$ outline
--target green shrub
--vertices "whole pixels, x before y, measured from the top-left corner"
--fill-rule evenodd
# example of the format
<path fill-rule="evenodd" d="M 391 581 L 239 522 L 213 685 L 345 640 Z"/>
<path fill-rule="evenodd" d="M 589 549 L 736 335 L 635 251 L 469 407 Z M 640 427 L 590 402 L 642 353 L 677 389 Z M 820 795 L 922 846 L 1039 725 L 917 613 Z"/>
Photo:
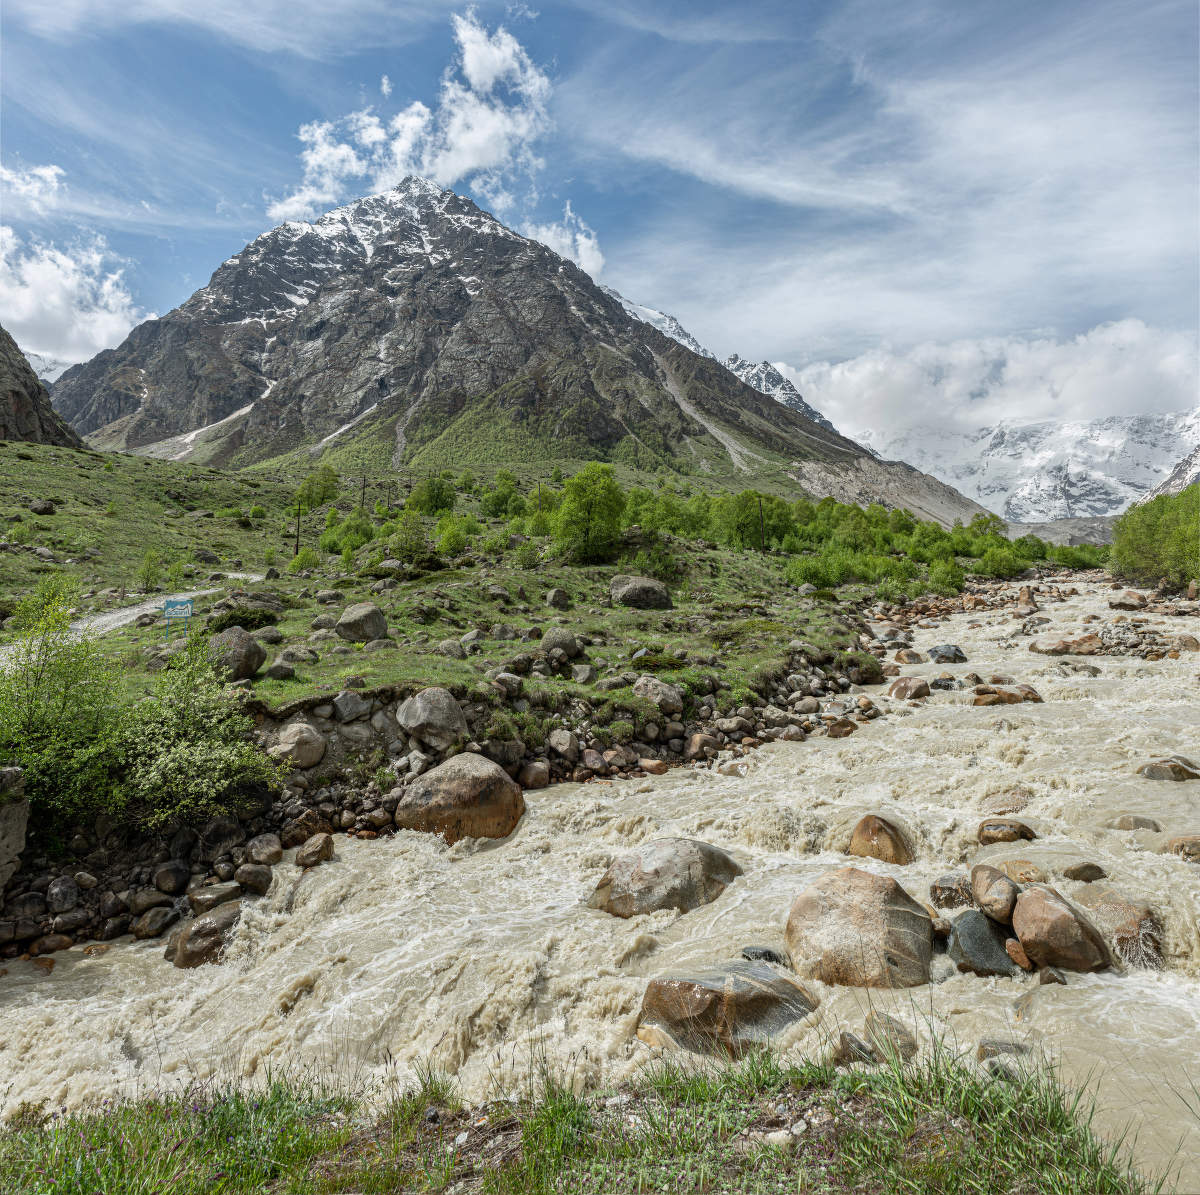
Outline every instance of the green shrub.
<path fill-rule="evenodd" d="M 523 570 L 530 570 L 535 568 L 540 564 L 541 556 L 536 545 L 529 541 L 519 544 L 514 553 L 514 565 Z"/>
<path fill-rule="evenodd" d="M 257 520 L 265 519 L 267 515 L 266 509 L 260 505 L 253 505 L 249 512 L 249 518 Z"/>
<path fill-rule="evenodd" d="M 320 567 L 321 559 L 315 549 L 306 546 L 288 563 L 287 570 L 290 574 L 314 569 Z"/>
<path fill-rule="evenodd" d="M 1143 584 L 1153 584 L 1165 578 L 1172 586 L 1181 587 L 1200 576 L 1200 484 L 1194 484 L 1176 495 L 1164 495 L 1130 509 L 1116 521 L 1109 565 L 1118 577 Z"/>
<path fill-rule="evenodd" d="M 565 482 L 563 498 L 554 520 L 554 539 L 568 560 L 582 563 L 603 561 L 612 557 L 618 543 L 620 520 L 625 507 L 625 496 L 614 478 L 611 466 L 591 462 Z"/>
<path fill-rule="evenodd" d="M 158 586 L 161 575 L 161 560 L 157 553 L 151 549 L 146 551 L 137 573 L 137 582 L 141 592 L 149 592 Z"/>
<path fill-rule="evenodd" d="M 980 559 L 975 570 L 983 575 L 1003 579 L 1015 577 L 1027 567 L 1029 562 L 1021 557 L 1011 546 L 994 546 L 988 548 Z"/>
<path fill-rule="evenodd" d="M 959 568 L 953 559 L 941 559 L 933 561 L 929 569 L 929 581 L 930 587 L 934 592 L 948 596 L 955 594 L 961 591 L 965 582 L 963 571 Z"/>
<path fill-rule="evenodd" d="M 232 626 L 239 626 L 248 631 L 252 631 L 278 622 L 278 615 L 270 610 L 252 607 L 236 606 L 220 612 L 211 618 L 206 625 L 206 634 L 218 634 Z"/>
<path fill-rule="evenodd" d="M 457 497 L 453 483 L 448 479 L 439 476 L 424 479 L 414 487 L 406 503 L 406 508 L 428 515 L 433 515 L 452 510 Z"/>

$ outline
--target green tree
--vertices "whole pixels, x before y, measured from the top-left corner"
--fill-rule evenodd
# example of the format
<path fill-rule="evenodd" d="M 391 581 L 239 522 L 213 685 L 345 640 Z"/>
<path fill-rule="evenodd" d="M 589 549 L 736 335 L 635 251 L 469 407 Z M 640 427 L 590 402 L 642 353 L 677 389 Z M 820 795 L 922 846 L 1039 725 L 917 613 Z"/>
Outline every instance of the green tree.
<path fill-rule="evenodd" d="M 153 550 L 149 548 L 145 553 L 137 573 L 138 586 L 142 592 L 149 592 L 156 588 L 161 577 L 162 569 L 161 557 Z"/>
<path fill-rule="evenodd" d="M 302 514 L 314 510 L 319 506 L 336 498 L 339 487 L 339 478 L 337 472 L 329 465 L 323 465 L 307 477 L 297 491 L 296 499 Z"/>
<path fill-rule="evenodd" d="M 625 504 L 624 495 L 614 477 L 612 467 L 598 462 L 590 462 L 565 482 L 563 497 L 554 521 L 554 539 L 569 559 L 580 562 L 602 561 L 611 557 L 618 545 L 620 521 Z"/>
<path fill-rule="evenodd" d="M 431 549 L 419 513 L 414 509 L 407 506 L 396 519 L 395 529 L 388 541 L 388 552 L 395 558 L 407 563 L 415 562 L 430 554 Z"/>
<path fill-rule="evenodd" d="M 453 510 L 456 500 L 456 494 L 453 482 L 444 476 L 431 476 L 418 483 L 413 489 L 407 500 L 406 507 L 427 515 L 433 515 Z"/>

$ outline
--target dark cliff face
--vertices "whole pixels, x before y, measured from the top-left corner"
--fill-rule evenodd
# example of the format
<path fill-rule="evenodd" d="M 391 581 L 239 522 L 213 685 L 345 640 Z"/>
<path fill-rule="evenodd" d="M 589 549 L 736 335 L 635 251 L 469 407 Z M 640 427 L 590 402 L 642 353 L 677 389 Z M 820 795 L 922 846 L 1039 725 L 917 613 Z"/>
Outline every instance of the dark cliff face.
<path fill-rule="evenodd" d="M 78 448 L 83 447 L 80 439 L 53 410 L 49 394 L 10 334 L 0 326 L 0 439 L 26 441 Z"/>
<path fill-rule="evenodd" d="M 661 459 L 703 448 L 725 453 L 720 436 L 730 433 L 752 453 L 766 451 L 788 458 L 854 459 L 864 450 L 772 401 L 711 360 L 700 357 L 630 315 L 584 273 L 543 246 L 513 233 L 467 200 L 417 178 L 328 214 L 314 224 L 288 223 L 265 234 L 217 269 L 210 283 L 173 312 L 137 327 L 122 345 L 66 372 L 55 386 L 55 406 L 81 433 L 95 432 L 119 420 L 120 445 L 135 449 L 238 415 L 240 459 L 259 459 L 341 434 L 352 421 L 391 419 L 397 460 L 474 412 L 520 425 L 529 435 L 607 454 L 618 446 Z"/>

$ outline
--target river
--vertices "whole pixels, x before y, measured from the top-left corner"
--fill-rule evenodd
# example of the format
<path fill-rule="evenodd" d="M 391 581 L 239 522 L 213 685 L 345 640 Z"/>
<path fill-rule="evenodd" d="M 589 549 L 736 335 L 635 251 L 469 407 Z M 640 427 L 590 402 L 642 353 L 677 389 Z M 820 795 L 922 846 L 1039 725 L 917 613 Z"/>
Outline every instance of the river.
<path fill-rule="evenodd" d="M 905 666 L 905 674 L 1003 672 L 1037 687 L 1045 704 L 975 708 L 968 692 L 938 692 L 918 709 L 900 706 L 847 739 L 774 744 L 748 756 L 743 777 L 681 769 L 648 781 L 564 785 L 527 794 L 528 813 L 508 841 L 446 845 L 414 832 L 369 842 L 339 838 L 337 860 L 304 874 L 283 863 L 268 896 L 248 905 L 224 965 L 180 972 L 162 960 L 162 943 L 118 944 L 98 958 L 64 951 L 51 975 L 16 960 L 0 980 L 0 1105 L 41 1098 L 63 1107 L 122 1091 L 301 1066 L 353 1077 L 408 1073 L 425 1063 L 455 1073 L 468 1099 L 483 1099 L 549 1065 L 582 1083 L 619 1082 L 653 1057 L 633 1032 L 647 976 L 734 957 L 745 944 L 780 945 L 790 902 L 811 879 L 848 861 L 840 852 L 860 815 L 874 811 L 902 823 L 917 846 L 916 862 L 900 868 L 860 859 L 855 864 L 893 875 L 921 900 L 932 879 L 994 855 L 1032 859 L 1069 896 L 1083 886 L 1053 873 L 1073 860 L 1090 859 L 1107 869 L 1111 885 L 1153 902 L 1163 920 L 1165 968 L 1070 976 L 1067 986 L 1039 986 L 1036 976 L 1006 979 L 957 975 L 900 994 L 813 986 L 823 999 L 819 1016 L 784 1045 L 800 1053 L 822 1049 L 841 1026 L 859 1031 L 869 1006 L 897 1011 L 926 1042 L 933 1032 L 971 1051 L 983 1035 L 1015 1034 L 1045 1054 L 1070 1081 L 1094 1084 L 1101 1130 L 1132 1135 L 1134 1155 L 1146 1168 L 1200 1160 L 1200 867 L 1158 850 L 1167 836 L 1200 831 L 1200 782 L 1151 782 L 1134 774 L 1139 763 L 1171 752 L 1200 757 L 1200 655 L 1150 662 L 1131 657 L 1093 657 L 1101 675 L 1092 678 L 1030 651 L 1009 610 L 957 615 L 936 629 L 915 631 L 915 647 L 958 642 L 968 664 Z M 701 838 L 730 850 L 746 870 L 717 901 L 685 916 L 664 912 L 625 921 L 586 907 L 587 897 L 614 854 L 663 833 Z M 974 835 L 988 800 L 1016 787 L 1030 799 L 1021 815 L 1040 835 L 1035 842 L 980 849 Z M 1044 607 L 1043 641 L 1094 629 L 1083 616 L 1113 617 L 1106 587 L 1086 586 L 1081 596 Z M 1125 812 L 1155 817 L 1164 832 L 1117 831 L 1106 824 Z M 1162 619 L 1172 632 L 1200 633 L 1200 619 Z M 1030 991 L 1034 998 L 1019 1021 L 1013 1005 Z"/>

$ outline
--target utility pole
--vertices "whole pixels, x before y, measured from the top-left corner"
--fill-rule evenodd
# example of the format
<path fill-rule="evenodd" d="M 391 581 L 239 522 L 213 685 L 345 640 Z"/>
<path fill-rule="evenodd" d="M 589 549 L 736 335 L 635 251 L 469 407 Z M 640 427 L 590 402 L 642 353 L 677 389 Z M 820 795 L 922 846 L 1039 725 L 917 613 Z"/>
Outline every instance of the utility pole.
<path fill-rule="evenodd" d="M 301 503 L 299 497 L 296 498 L 296 517 L 295 536 L 294 557 L 299 555 L 300 520 L 301 512 Z"/>
<path fill-rule="evenodd" d="M 360 502 L 360 508 L 365 510 L 365 501 L 366 479 L 365 472 L 362 478 L 362 486 Z"/>

